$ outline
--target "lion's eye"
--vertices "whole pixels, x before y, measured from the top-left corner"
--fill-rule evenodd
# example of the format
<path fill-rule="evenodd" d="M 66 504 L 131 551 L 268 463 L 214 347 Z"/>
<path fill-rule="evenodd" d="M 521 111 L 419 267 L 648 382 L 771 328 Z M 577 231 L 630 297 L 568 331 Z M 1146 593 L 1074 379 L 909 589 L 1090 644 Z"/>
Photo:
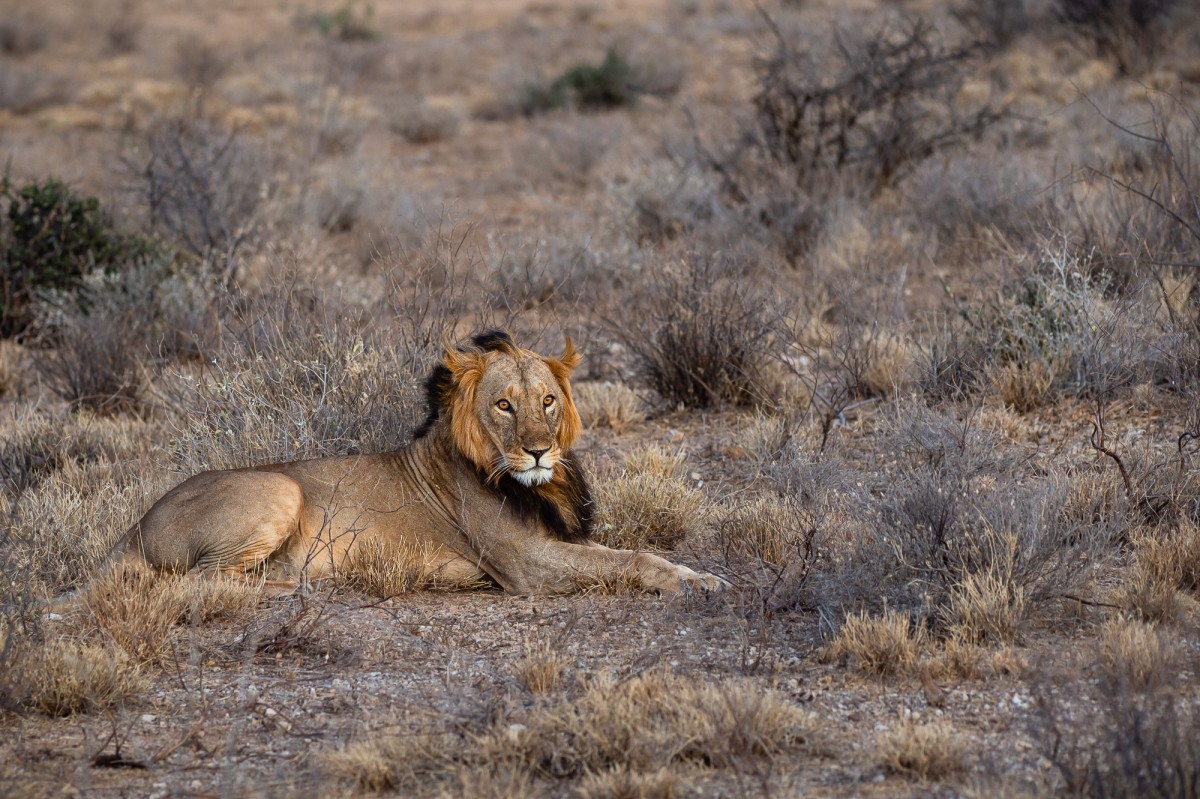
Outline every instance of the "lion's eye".
<path fill-rule="evenodd" d="M 511 405 L 508 400 L 502 399 L 496 403 L 496 407 L 505 412 L 509 412 L 511 409 Z"/>
<path fill-rule="evenodd" d="M 544 397 L 543 403 L 544 407 L 549 407 L 555 403 L 555 399 L 552 395 L 548 395 Z"/>

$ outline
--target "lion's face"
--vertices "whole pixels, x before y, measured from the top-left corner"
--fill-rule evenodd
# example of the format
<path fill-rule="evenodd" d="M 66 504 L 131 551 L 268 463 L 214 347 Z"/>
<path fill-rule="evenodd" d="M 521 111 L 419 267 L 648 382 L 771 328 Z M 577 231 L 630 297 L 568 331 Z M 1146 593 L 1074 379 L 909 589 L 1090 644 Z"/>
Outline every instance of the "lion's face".
<path fill-rule="evenodd" d="M 537 486 L 552 480 L 564 453 L 579 432 L 580 422 L 570 393 L 569 374 L 580 358 L 569 341 L 566 350 L 559 359 L 545 358 L 531 351 L 509 346 L 481 352 L 448 351 L 445 364 L 450 370 L 456 383 L 451 420 L 451 434 L 460 451 L 493 480 L 506 474 L 527 487 Z"/>

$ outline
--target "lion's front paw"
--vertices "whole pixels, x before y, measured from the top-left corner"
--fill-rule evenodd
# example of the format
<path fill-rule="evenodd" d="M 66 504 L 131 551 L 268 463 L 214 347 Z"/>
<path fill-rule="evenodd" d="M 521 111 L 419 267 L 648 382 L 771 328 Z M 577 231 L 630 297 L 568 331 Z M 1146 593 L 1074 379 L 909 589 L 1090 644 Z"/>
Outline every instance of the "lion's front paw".
<path fill-rule="evenodd" d="M 680 579 L 681 590 L 685 593 L 694 593 L 698 592 L 703 594 L 720 593 L 728 590 L 731 586 L 729 582 L 718 576 L 708 573 L 698 573 L 688 569 L 689 573 Z"/>

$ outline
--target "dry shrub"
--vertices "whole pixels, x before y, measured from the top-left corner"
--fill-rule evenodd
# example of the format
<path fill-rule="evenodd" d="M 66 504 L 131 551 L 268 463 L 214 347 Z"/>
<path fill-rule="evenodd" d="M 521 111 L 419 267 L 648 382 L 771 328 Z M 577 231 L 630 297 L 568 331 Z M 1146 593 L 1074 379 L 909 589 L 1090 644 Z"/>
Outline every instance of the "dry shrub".
<path fill-rule="evenodd" d="M 153 230 L 198 259 L 220 264 L 230 286 L 236 266 L 235 253 L 259 233 L 262 220 L 258 212 L 271 183 L 271 159 L 213 120 L 196 113 L 162 121 L 146 135 L 144 149 L 127 161 L 127 169 L 141 182 L 136 188 Z"/>
<path fill-rule="evenodd" d="M 1172 26 L 1166 23 L 1175 8 L 1188 5 L 1177 0 L 1055 0 L 1054 11 L 1059 20 L 1091 39 L 1098 52 L 1114 60 L 1122 72 L 1137 76 L 1147 70 L 1154 64 L 1168 42 Z"/>
<path fill-rule="evenodd" d="M 41 414 L 20 417 L 13 421 L 11 429 L 0 443 L 0 487 L 16 495 L 35 489 L 48 477 L 72 465 L 89 466 L 97 464 L 110 464 L 136 457 L 139 445 L 145 445 L 139 438 L 143 431 L 122 421 L 112 421 L 94 418 L 56 418 Z"/>
<path fill-rule="evenodd" d="M 572 396 L 585 425 L 600 428 L 608 428 L 619 434 L 646 419 L 646 404 L 638 394 L 622 383 L 605 381 L 572 383 Z"/>
<path fill-rule="evenodd" d="M 81 591 L 79 601 L 87 613 L 86 625 L 123 650 L 138 664 L 163 662 L 168 650 L 168 638 L 173 627 L 187 616 L 191 604 L 187 587 L 178 576 L 161 574 L 142 564 L 121 562 L 103 570 Z"/>
<path fill-rule="evenodd" d="M 23 706 L 48 716 L 64 716 L 96 710 L 138 698 L 145 686 L 145 679 L 136 662 L 121 650 L 108 646 L 57 639 L 52 639 L 19 652 L 14 665 L 20 675 L 17 691 Z"/>
<path fill-rule="evenodd" d="M 23 354 L 23 349 L 14 342 L 4 338 L 0 343 L 0 398 L 13 399 L 18 397 L 23 388 L 23 370 L 22 366 Z"/>
<path fill-rule="evenodd" d="M 51 390 L 75 409 L 85 409 L 102 414 L 139 411 L 143 406 L 147 382 L 145 363 L 148 355 L 144 348 L 143 319 L 130 312 L 117 315 L 82 313 L 65 318 L 57 327 L 55 345 L 35 361 L 39 372 Z"/>
<path fill-rule="evenodd" d="M 724 403 L 744 405 L 769 404 L 776 387 L 765 379 L 768 375 L 769 340 L 776 317 L 775 303 L 765 290 L 767 279 L 747 279 L 749 271 L 757 268 L 748 255 L 740 258 L 724 253 L 692 253 L 679 263 L 651 272 L 632 302 L 623 307 L 613 332 L 635 358 L 640 374 L 647 386 L 668 401 L 692 408 L 705 408 Z"/>
<path fill-rule="evenodd" d="M 941 721 L 918 723 L 906 714 L 895 726 L 879 735 L 877 744 L 879 763 L 893 773 L 925 780 L 940 780 L 962 770 L 966 744 L 956 733 L 949 723 Z"/>
<path fill-rule="evenodd" d="M 764 150 L 777 163 L 793 169 L 804 188 L 819 191 L 824 180 L 827 192 L 833 173 L 850 173 L 876 191 L 905 175 L 924 159 L 980 134 L 1000 118 L 989 104 L 964 105 L 958 91 L 979 51 L 978 47 L 947 48 L 932 24 L 922 19 L 904 19 L 870 32 L 856 42 L 840 40 L 833 80 L 823 80 L 804 52 L 793 47 L 779 27 L 774 26 L 776 51 L 762 63 L 754 107 Z"/>
<path fill-rule="evenodd" d="M 66 469 L 46 476 L 37 489 L 20 494 L 12 504 L 10 515 L 14 556 L 20 559 L 19 577 L 42 583 L 47 588 L 57 592 L 78 586 L 107 555 L 118 537 L 145 511 L 145 497 L 168 487 L 154 480 L 115 479 L 107 470 L 86 471 L 75 469 Z M 157 480 L 170 479 L 167 475 L 159 474 Z"/>
<path fill-rule="evenodd" d="M 990 642 L 995 644 L 1016 643 L 1021 636 L 1021 622 L 1025 618 L 1026 606 L 1023 588 L 1014 585 L 1008 576 L 989 571 L 965 575 L 961 581 L 951 589 L 948 610 L 948 626 L 959 636 L 974 643 Z"/>
<path fill-rule="evenodd" d="M 582 187 L 586 185 L 609 151 L 628 134 L 628 122 L 622 118 L 599 116 L 572 116 L 540 120 L 535 125 L 532 135 L 521 143 L 516 154 L 520 175 L 535 186 L 555 182 Z"/>
<path fill-rule="evenodd" d="M 406 444 L 423 408 L 421 386 L 455 311 L 454 286 L 413 285 L 400 275 L 378 303 L 366 306 L 350 301 L 337 291 L 307 284 L 292 276 L 280 288 L 261 291 L 238 309 L 209 375 L 197 378 L 187 375 L 170 386 L 170 403 L 179 420 L 179 433 L 172 445 L 176 464 L 182 473 L 352 453 L 392 451 Z M 390 304 L 405 308 L 405 314 L 394 314 Z M 420 265 L 412 265 L 412 276 L 421 271 Z"/>
<path fill-rule="evenodd" d="M 12 16 L 0 22 L 0 53 L 9 56 L 25 56 L 43 49 L 50 38 L 45 23 L 36 17 L 23 14 Z"/>
<path fill-rule="evenodd" d="M 596 498 L 598 511 L 596 521 L 596 539 L 605 545 L 623 549 L 672 549 L 700 527 L 703 521 L 705 506 L 704 495 L 681 479 L 648 472 L 621 475 L 596 482 Z"/>
<path fill-rule="evenodd" d="M 882 496 L 865 509 L 876 522 L 846 531 L 844 548 L 817 577 L 817 592 L 824 603 L 845 609 L 880 608 L 884 603 L 935 626 L 953 617 L 950 608 L 955 592 L 964 600 L 963 586 L 970 575 L 988 575 L 997 584 L 989 624 L 1001 623 L 992 632 L 1002 636 L 1020 622 L 1016 616 L 1050 600 L 1086 592 L 1095 567 L 1113 555 L 1113 544 L 1126 532 L 1128 520 L 1119 506 L 1108 514 L 1076 501 L 1073 476 L 1050 469 L 1029 473 L 1023 452 L 980 429 L 970 412 L 963 418 L 916 403 L 896 405 L 894 420 L 885 424 L 879 451 L 894 453 L 896 467 L 879 486 Z M 1002 596 L 1008 597 L 1008 610 L 1004 610 Z"/>
<path fill-rule="evenodd" d="M 1126 686 L 1103 685 L 1101 690 L 1093 693 L 1088 685 L 1074 681 L 1067 683 L 1043 677 L 1034 687 L 1037 713 L 1032 729 L 1042 755 L 1053 765 L 1061 781 L 1056 792 L 1063 796 L 1103 799 L 1133 799 L 1143 797 L 1196 797 L 1200 795 L 1200 720 L 1195 703 L 1184 685 L 1175 680 L 1156 691 L 1135 691 Z M 1080 712 L 1081 703 L 1091 703 L 1086 712 Z"/>
<path fill-rule="evenodd" d="M 1153 625 L 1141 620 L 1119 617 L 1109 620 L 1102 626 L 1096 648 L 1096 665 L 1104 684 L 1115 690 L 1119 688 L 1135 691 L 1144 691 L 1164 686 L 1177 678 L 1176 669 L 1179 664 L 1178 651 L 1164 633 Z"/>
<path fill-rule="evenodd" d="M 906 615 L 893 611 L 887 611 L 883 615 L 874 617 L 862 612 L 847 617 L 836 637 L 827 648 L 825 655 L 835 659 L 849 656 L 864 673 L 880 676 L 890 676 L 906 672 L 916 665 L 918 656 L 927 641 L 923 629 L 914 626 Z"/>
<path fill-rule="evenodd" d="M 217 45 L 194 38 L 188 37 L 179 40 L 175 45 L 174 62 L 175 73 L 193 92 L 202 92 L 209 91 L 229 69 L 232 59 Z"/>
<path fill-rule="evenodd" d="M 514 671 L 517 681 L 533 695 L 553 691 L 559 687 L 565 664 L 564 658 L 546 641 L 531 642 L 526 640 L 524 647 L 524 653 L 514 666 Z"/>
<path fill-rule="evenodd" d="M 457 108 L 444 103 L 432 102 L 428 99 L 420 100 L 410 99 L 397 102 L 388 122 L 390 130 L 411 143 L 418 144 L 430 144 L 451 139 L 459 132 L 463 121 L 462 114 Z"/>
<path fill-rule="evenodd" d="M 678 796 L 679 778 L 674 774 L 665 768 L 649 773 L 634 771 L 624 767 L 617 767 L 609 770 L 585 776 L 580 782 L 577 791 L 578 799 L 673 799 Z"/>
<path fill-rule="evenodd" d="M 721 517 L 718 530 L 719 538 L 727 558 L 742 559 L 778 567 L 786 566 L 793 558 L 802 557 L 801 549 L 809 540 L 813 526 L 811 517 L 792 499 L 769 494 L 764 494 L 730 508 Z"/>

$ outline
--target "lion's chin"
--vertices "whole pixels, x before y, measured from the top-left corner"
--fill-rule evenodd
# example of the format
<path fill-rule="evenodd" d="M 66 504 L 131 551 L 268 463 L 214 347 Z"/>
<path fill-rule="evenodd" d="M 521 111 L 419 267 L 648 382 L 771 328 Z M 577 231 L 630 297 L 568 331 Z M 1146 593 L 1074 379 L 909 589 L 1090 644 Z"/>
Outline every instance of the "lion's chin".
<path fill-rule="evenodd" d="M 543 484 L 549 481 L 553 475 L 552 469 L 544 467 L 536 466 L 522 471 L 516 471 L 510 472 L 513 478 L 526 487 L 531 487 Z"/>

